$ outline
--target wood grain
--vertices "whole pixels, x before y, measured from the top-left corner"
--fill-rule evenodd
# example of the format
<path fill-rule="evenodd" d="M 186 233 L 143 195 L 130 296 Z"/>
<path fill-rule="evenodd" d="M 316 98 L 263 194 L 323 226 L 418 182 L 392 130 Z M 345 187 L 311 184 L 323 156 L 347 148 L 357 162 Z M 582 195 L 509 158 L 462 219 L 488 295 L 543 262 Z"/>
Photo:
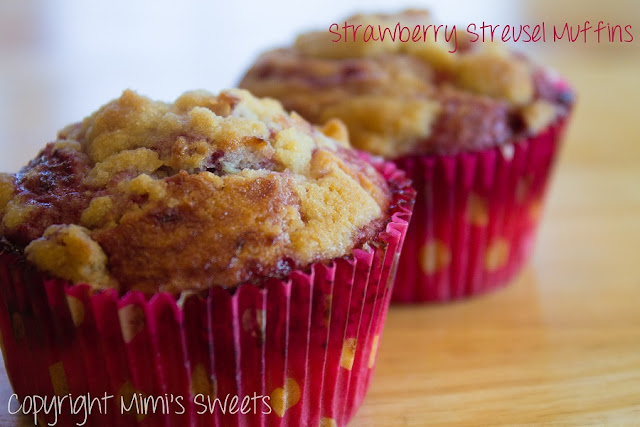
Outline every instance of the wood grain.
<path fill-rule="evenodd" d="M 640 86 L 637 79 L 640 68 L 640 58 L 567 57 L 549 59 L 575 84 L 580 97 L 545 212 L 534 258 L 509 288 L 470 301 L 440 306 L 394 307 L 390 310 L 372 387 L 352 426 L 494 425 L 532 424 L 581 425 L 640 425 Z M 8 415 L 6 406 L 11 390 L 3 370 L 0 374 L 0 426 L 31 426 L 29 418 Z"/>

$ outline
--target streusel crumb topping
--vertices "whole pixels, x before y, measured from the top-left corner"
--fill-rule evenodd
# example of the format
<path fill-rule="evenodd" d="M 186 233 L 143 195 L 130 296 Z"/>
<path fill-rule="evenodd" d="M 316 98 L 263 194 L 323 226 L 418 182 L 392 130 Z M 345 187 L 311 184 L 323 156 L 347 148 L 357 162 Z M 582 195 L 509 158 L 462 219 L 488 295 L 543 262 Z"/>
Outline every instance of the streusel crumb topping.
<path fill-rule="evenodd" d="M 356 147 L 389 158 L 394 158 L 409 154 L 450 154 L 466 150 L 483 149 L 517 140 L 536 133 L 567 112 L 571 101 L 569 92 L 556 86 L 551 75 L 519 53 L 510 52 L 500 43 L 472 43 L 465 31 L 447 32 L 440 27 L 437 41 L 434 32 L 437 25 L 427 11 L 410 10 L 396 14 L 355 15 L 344 20 L 350 27 L 344 35 L 337 29 L 302 33 L 291 47 L 272 50 L 261 55 L 239 84 L 257 95 L 278 98 L 287 109 L 297 112 L 310 121 L 321 124 L 332 118 L 341 119 L 348 127 L 352 144 Z M 404 39 L 400 38 L 397 28 L 406 28 Z M 379 34 L 386 31 L 384 42 Z M 390 35 L 396 30 L 394 41 Z"/>
<path fill-rule="evenodd" d="M 99 287 L 113 287 L 146 291 L 200 289 L 212 286 L 231 286 L 269 276 L 282 276 L 295 268 L 345 255 L 379 231 L 388 209 L 390 194 L 385 181 L 377 171 L 348 147 L 344 125 L 334 120 L 324 128 L 326 135 L 295 114 L 285 113 L 278 101 L 255 98 L 245 90 L 228 90 L 215 95 L 204 92 L 188 92 L 172 103 L 156 102 L 128 90 L 79 123 L 68 126 L 17 175 L 0 174 L 0 230 L 6 246 L 21 249 L 31 263 L 54 276 Z"/>

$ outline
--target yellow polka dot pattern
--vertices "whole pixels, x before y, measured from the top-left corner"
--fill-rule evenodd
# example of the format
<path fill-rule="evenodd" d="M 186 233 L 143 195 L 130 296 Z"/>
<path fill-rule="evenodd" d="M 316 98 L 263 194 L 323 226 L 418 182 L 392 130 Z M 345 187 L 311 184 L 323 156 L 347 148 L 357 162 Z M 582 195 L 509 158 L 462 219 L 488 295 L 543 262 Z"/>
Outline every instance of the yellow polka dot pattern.
<path fill-rule="evenodd" d="M 335 420 L 331 418 L 326 417 L 322 417 L 319 424 L 319 427 L 337 427 L 337 424 Z"/>
<path fill-rule="evenodd" d="M 63 396 L 69 393 L 66 376 L 62 362 L 57 362 L 50 365 L 49 368 L 49 373 L 54 392 L 58 396 Z"/>
<path fill-rule="evenodd" d="M 85 312 L 84 305 L 82 301 L 75 297 L 67 294 L 66 298 L 69 309 L 73 322 L 76 327 L 80 326 L 84 322 Z"/>
<path fill-rule="evenodd" d="M 343 343 L 341 358 L 340 362 L 340 366 L 350 371 L 353 366 L 355 356 L 357 344 L 356 342 L 356 338 L 347 338 Z"/>
<path fill-rule="evenodd" d="M 120 406 L 120 412 L 135 416 L 138 422 L 142 421 L 145 417 L 145 413 L 139 413 L 136 409 L 135 404 L 131 405 L 132 400 L 139 394 L 144 398 L 146 396 L 140 391 L 135 389 L 133 385 L 130 381 L 126 381 L 120 388 L 117 395 L 117 401 Z M 132 408 L 125 412 L 125 407 L 122 406 L 122 404 L 126 405 L 127 409 L 130 405 Z"/>
<path fill-rule="evenodd" d="M 376 359 L 379 343 L 379 335 L 375 335 L 373 339 L 371 349 L 368 365 L 369 368 L 373 368 Z"/>
<path fill-rule="evenodd" d="M 425 244 L 420 251 L 419 257 L 422 270 L 426 275 L 431 275 L 439 272 L 449 266 L 451 259 L 451 254 L 447 245 L 438 239 L 432 239 Z"/>
<path fill-rule="evenodd" d="M 472 193 L 469 199 L 469 203 L 467 213 L 468 221 L 473 225 L 477 226 L 482 227 L 487 225 L 489 221 L 489 214 L 487 200 L 479 196 Z"/>
<path fill-rule="evenodd" d="M 209 377 L 206 369 L 203 364 L 199 363 L 193 369 L 191 379 L 191 385 L 190 389 L 193 396 L 200 394 L 205 395 L 209 395 L 214 400 L 216 396 L 216 387 L 215 380 Z"/>
<path fill-rule="evenodd" d="M 287 378 L 284 386 L 275 389 L 270 396 L 270 405 L 274 411 L 279 417 L 283 417 L 288 409 L 294 406 L 300 400 L 301 392 L 299 385 L 293 378 Z"/>
<path fill-rule="evenodd" d="M 126 343 L 130 343 L 136 336 L 139 333 L 145 328 L 145 318 L 144 313 L 141 307 L 132 304 L 119 309 L 118 314 L 123 338 Z"/>
<path fill-rule="evenodd" d="M 488 246 L 485 256 L 485 267 L 488 272 L 493 272 L 504 267 L 508 263 L 510 249 L 509 242 L 503 238 L 498 238 Z"/>

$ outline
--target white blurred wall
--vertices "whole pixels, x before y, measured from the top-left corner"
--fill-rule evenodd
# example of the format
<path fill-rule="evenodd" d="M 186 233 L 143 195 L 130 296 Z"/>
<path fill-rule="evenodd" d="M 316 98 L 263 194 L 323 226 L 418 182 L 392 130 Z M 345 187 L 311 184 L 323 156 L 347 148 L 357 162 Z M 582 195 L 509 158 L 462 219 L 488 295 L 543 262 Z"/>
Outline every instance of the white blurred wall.
<path fill-rule="evenodd" d="M 392 2 L 380 0 L 325 0 L 321 2 L 293 2 L 289 0 L 242 2 L 184 0 L 180 2 L 164 0 L 142 1 L 124 0 L 102 1 L 64 0 L 55 2 L 42 0 L 0 0 L 0 171 L 15 171 L 27 161 L 66 124 L 79 120 L 112 98 L 117 97 L 124 88 L 131 88 L 153 98 L 171 100 L 185 90 L 202 88 L 214 91 L 233 85 L 260 51 L 270 47 L 291 42 L 297 32 L 307 29 L 323 29 L 354 12 L 399 10 L 409 6 L 430 8 L 438 20 L 448 24 L 463 24 L 485 20 L 497 23 L 513 22 L 518 19 L 518 3 L 510 1 L 468 1 L 444 2 L 428 1 Z"/>

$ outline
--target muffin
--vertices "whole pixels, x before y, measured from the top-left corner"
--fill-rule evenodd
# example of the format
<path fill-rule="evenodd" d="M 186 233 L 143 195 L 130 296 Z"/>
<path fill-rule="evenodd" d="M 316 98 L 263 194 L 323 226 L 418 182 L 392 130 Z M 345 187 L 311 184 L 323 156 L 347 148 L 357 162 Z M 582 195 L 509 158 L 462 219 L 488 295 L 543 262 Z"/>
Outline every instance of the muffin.
<path fill-rule="evenodd" d="M 335 120 L 319 130 L 294 113 L 286 113 L 277 101 L 255 98 L 245 90 L 226 90 L 217 95 L 189 91 L 172 103 L 155 102 L 129 90 L 79 123 L 68 126 L 16 175 L 0 174 L 1 251 L 0 256 L 0 328 L 5 365 L 13 388 L 23 403 L 32 396 L 109 397 L 92 407 L 90 425 L 344 425 L 359 407 L 369 383 L 391 293 L 390 288 L 415 196 L 404 175 L 393 164 L 349 148 L 343 125 Z M 42 422 L 81 423 L 88 414 L 64 406 L 56 413 L 28 414 Z"/>
<path fill-rule="evenodd" d="M 448 301 L 478 294 L 506 284 L 519 270 L 530 254 L 547 184 L 574 97 L 567 84 L 546 68 L 535 64 L 520 53 L 509 52 L 502 44 L 477 41 L 462 30 L 444 32 L 443 25 L 435 42 L 433 35 L 433 22 L 426 11 L 411 10 L 394 15 L 357 15 L 344 21 L 361 32 L 346 36 L 336 27 L 300 35 L 291 47 L 275 49 L 260 56 L 239 84 L 259 95 L 277 98 L 286 107 L 318 125 L 337 117 L 347 125 L 351 142 L 355 147 L 391 160 L 406 171 L 418 193 L 412 221 L 399 266 L 393 297 L 396 302 Z M 406 31 L 403 41 L 397 36 L 395 42 L 388 36 L 395 30 Z M 384 41 L 371 40 L 386 29 L 390 29 Z M 406 41 L 406 34 L 419 34 L 415 41 Z"/>

